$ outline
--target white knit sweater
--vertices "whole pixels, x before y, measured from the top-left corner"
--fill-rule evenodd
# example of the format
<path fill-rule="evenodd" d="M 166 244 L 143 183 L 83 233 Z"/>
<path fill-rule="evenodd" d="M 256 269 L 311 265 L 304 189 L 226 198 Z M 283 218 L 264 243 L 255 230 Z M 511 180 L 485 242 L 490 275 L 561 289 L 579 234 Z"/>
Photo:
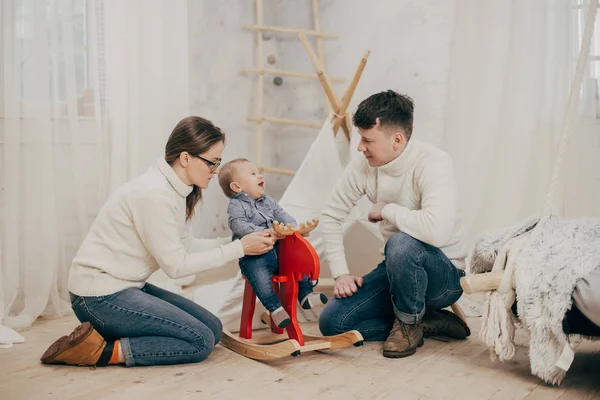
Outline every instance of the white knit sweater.
<path fill-rule="evenodd" d="M 402 154 L 387 164 L 379 167 L 370 167 L 365 157 L 360 157 L 347 166 L 344 173 L 322 215 L 322 235 L 327 260 L 334 278 L 349 272 L 344 252 L 342 223 L 362 196 L 366 195 L 371 202 L 384 202 L 388 203 L 383 209 L 380 230 L 385 240 L 398 232 L 404 232 L 417 239 L 439 248 L 459 267 L 463 268 L 466 251 L 462 242 L 462 225 L 458 209 L 457 188 L 453 163 L 450 156 L 443 151 L 427 144 L 411 139 Z"/>
<path fill-rule="evenodd" d="M 69 290 L 78 296 L 99 296 L 111 294 L 132 287 L 141 288 L 151 274 L 161 267 L 170 278 L 184 277 L 221 266 L 244 255 L 240 240 L 232 242 L 230 238 L 204 239 L 193 238 L 190 222 L 186 222 L 186 198 L 193 188 L 184 183 L 165 160 L 161 159 L 148 172 L 122 186 L 112 194 L 97 216 L 88 234 L 73 260 L 69 275 Z"/>

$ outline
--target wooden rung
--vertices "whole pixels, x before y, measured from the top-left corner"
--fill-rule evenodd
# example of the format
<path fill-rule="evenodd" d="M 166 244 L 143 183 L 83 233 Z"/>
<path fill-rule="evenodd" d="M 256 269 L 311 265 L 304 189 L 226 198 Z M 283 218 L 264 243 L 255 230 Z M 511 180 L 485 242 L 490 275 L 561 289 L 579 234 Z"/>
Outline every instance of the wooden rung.
<path fill-rule="evenodd" d="M 479 274 L 475 274 L 464 277 L 460 279 L 460 284 L 464 292 L 468 294 L 471 294 L 479 292 L 488 291 L 497 289 L 501 282 L 503 277 L 504 271 L 498 271 L 492 272 Z"/>
<path fill-rule="evenodd" d="M 296 172 L 297 171 L 284 169 L 277 168 L 265 167 L 264 166 L 259 168 L 260 171 L 266 173 L 270 173 L 283 175 L 294 176 Z"/>
<path fill-rule="evenodd" d="M 336 34 L 331 34 L 319 32 L 312 30 L 305 30 L 289 28 L 282 27 L 278 26 L 256 25 L 249 25 L 245 28 L 258 31 L 269 31 L 295 34 L 302 33 L 306 35 L 314 36 L 324 38 L 338 39 L 340 36 Z"/>
<path fill-rule="evenodd" d="M 319 278 L 319 281 L 317 287 L 324 290 L 332 290 L 334 286 L 335 282 L 333 278 L 327 277 L 323 278 Z"/>
<path fill-rule="evenodd" d="M 288 71 L 273 69 L 266 69 L 256 68 L 245 68 L 242 72 L 249 73 L 256 73 L 260 74 L 262 72 L 263 74 L 285 76 L 303 78 L 319 79 L 317 74 L 304 73 Z M 331 81 L 340 82 L 344 82 L 347 80 L 342 77 L 330 77 Z"/>
<path fill-rule="evenodd" d="M 322 128 L 323 124 L 322 123 L 303 121 L 297 120 L 287 119 L 272 117 L 261 117 L 263 118 L 255 117 L 248 117 L 247 120 L 254 122 L 269 122 L 273 123 L 293 125 L 306 127 L 317 128 Z"/>
<path fill-rule="evenodd" d="M 264 115 L 264 76 L 259 74 L 257 81 L 257 93 L 256 114 L 260 116 Z M 256 140 L 257 144 L 256 149 L 256 161 L 259 165 L 262 164 L 262 148 L 263 134 L 262 123 L 256 123 Z M 263 60 L 263 46 L 262 33 L 259 31 L 256 32 L 257 57 L 259 69 L 264 67 Z M 258 25 L 263 25 L 263 0 L 256 0 L 255 4 L 256 10 L 256 16 Z"/>

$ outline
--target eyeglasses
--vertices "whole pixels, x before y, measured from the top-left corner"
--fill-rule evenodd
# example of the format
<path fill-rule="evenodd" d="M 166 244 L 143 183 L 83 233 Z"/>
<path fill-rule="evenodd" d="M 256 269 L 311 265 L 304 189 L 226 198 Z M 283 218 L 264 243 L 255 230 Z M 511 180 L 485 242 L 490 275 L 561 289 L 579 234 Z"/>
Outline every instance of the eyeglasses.
<path fill-rule="evenodd" d="M 210 172 L 213 173 L 218 169 L 221 163 L 221 161 L 220 159 L 215 162 L 207 159 L 198 155 L 193 155 L 198 158 L 199 158 L 205 162 L 210 166 Z"/>

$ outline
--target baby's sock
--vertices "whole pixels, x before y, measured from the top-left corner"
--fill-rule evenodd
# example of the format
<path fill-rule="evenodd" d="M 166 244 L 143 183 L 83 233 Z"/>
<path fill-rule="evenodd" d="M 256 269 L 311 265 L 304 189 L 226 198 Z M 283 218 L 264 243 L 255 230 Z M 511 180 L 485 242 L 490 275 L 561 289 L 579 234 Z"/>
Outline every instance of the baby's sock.
<path fill-rule="evenodd" d="M 280 328 L 285 328 L 291 321 L 289 315 L 285 310 L 285 309 L 281 306 L 271 313 L 271 316 L 275 324 Z"/>

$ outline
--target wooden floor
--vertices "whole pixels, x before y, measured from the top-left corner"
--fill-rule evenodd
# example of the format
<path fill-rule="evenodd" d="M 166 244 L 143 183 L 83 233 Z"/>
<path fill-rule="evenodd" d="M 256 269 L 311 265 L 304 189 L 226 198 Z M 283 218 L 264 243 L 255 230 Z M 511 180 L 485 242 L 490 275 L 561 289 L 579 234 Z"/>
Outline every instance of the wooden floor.
<path fill-rule="evenodd" d="M 578 344 L 576 358 L 563 384 L 557 388 L 546 386 L 530 374 L 527 356 L 526 337 L 522 331 L 518 336 L 519 349 L 516 357 L 509 363 L 492 363 L 485 348 L 478 341 L 475 334 L 470 340 L 445 342 L 430 339 L 414 356 L 403 359 L 386 359 L 381 356 L 381 343 L 368 343 L 359 348 L 349 348 L 327 353 L 316 353 L 287 358 L 268 363 L 253 362 L 218 345 L 208 360 L 203 363 L 183 366 L 126 368 L 120 366 L 96 369 L 79 367 L 41 365 L 37 359 L 54 339 L 71 331 L 77 324 L 75 317 L 66 317 L 59 320 L 39 320 L 30 330 L 23 332 L 26 342 L 9 349 L 0 349 L 0 400 L 49 398 L 66 399 L 188 399 L 242 399 L 277 398 L 286 399 L 497 399 L 583 399 L 600 398 L 600 343 L 585 341 Z M 305 324 L 305 332 L 317 333 L 315 324 Z M 478 330 L 478 318 L 469 321 L 474 331 Z"/>

